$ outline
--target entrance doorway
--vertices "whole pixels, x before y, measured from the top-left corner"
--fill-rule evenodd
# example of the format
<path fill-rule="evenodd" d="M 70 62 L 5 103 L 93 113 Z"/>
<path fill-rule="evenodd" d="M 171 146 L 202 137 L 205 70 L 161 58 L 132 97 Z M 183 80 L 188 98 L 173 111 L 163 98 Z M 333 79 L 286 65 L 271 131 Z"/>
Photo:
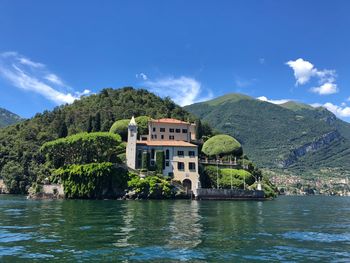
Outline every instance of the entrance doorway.
<path fill-rule="evenodd" d="M 183 186 L 186 190 L 186 192 L 188 195 L 191 194 L 192 188 L 192 183 L 190 179 L 184 179 L 182 183 Z"/>

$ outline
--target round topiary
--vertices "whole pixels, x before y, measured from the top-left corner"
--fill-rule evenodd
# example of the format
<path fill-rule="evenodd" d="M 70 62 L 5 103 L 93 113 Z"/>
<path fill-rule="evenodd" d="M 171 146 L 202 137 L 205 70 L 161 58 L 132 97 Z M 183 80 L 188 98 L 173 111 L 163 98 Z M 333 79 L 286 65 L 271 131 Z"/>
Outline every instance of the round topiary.
<path fill-rule="evenodd" d="M 115 122 L 114 123 L 110 129 L 110 132 L 113 133 L 119 134 L 122 138 L 124 142 L 125 141 L 127 140 L 128 130 L 128 125 L 130 121 L 131 120 L 126 119 L 122 119 Z"/>
<path fill-rule="evenodd" d="M 228 135 L 216 135 L 207 140 L 203 145 L 202 150 L 203 153 L 208 156 L 223 156 L 232 154 L 235 155 L 241 155 L 242 153 L 242 148 L 240 143 L 234 138 Z"/>
<path fill-rule="evenodd" d="M 114 123 L 110 129 L 110 132 L 119 134 L 122 137 L 123 141 L 127 141 L 128 131 L 128 124 L 130 123 L 130 119 L 122 119 L 115 122 Z M 141 135 L 147 135 L 148 133 L 148 122 L 151 118 L 147 116 L 140 116 L 135 118 L 135 120 L 137 124 L 138 130 L 138 134 Z"/>

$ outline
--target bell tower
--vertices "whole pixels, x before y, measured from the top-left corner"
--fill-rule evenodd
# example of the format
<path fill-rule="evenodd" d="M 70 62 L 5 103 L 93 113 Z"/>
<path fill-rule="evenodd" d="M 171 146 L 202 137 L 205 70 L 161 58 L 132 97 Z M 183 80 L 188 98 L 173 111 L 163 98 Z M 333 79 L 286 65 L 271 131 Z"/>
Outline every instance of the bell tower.
<path fill-rule="evenodd" d="M 135 120 L 134 116 L 133 116 L 130 121 L 128 127 L 128 137 L 126 151 L 127 166 L 133 169 L 137 168 L 136 167 L 136 154 L 137 134 L 137 124 Z"/>

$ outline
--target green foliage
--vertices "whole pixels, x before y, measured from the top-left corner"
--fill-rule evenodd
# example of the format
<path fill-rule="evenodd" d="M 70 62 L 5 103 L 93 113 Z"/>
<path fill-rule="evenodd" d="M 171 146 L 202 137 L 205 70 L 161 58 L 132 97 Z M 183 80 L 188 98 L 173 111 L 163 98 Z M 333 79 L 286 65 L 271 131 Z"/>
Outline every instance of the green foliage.
<path fill-rule="evenodd" d="M 247 187 L 254 184 L 255 180 L 254 176 L 248 171 L 241 169 L 231 169 L 229 168 L 217 169 L 217 167 L 212 165 L 207 165 L 209 166 L 205 166 L 201 172 L 200 178 L 201 182 L 203 188 L 217 188 L 217 177 L 219 180 L 219 188 L 231 188 L 231 173 L 232 175 L 232 184 L 234 188 L 239 188 L 243 189 L 244 185 L 244 179 Z"/>
<path fill-rule="evenodd" d="M 121 139 L 119 135 L 105 132 L 97 132 L 95 133 L 81 133 L 70 136 L 45 143 L 41 148 L 41 152 L 45 155 L 48 161 L 56 168 L 58 168 L 64 165 L 75 164 L 83 164 L 95 162 L 103 162 L 116 161 L 116 155 L 118 152 L 118 146 L 121 142 Z"/>
<path fill-rule="evenodd" d="M 204 166 L 203 170 L 200 176 L 201 184 L 203 188 L 217 188 L 217 178 L 220 178 L 221 176 L 221 169 L 217 169 L 217 167 L 216 166 L 208 165 L 209 166 Z"/>
<path fill-rule="evenodd" d="M 260 101 L 250 97 L 237 94 L 229 94 L 219 98 L 209 101 L 186 106 L 185 109 L 207 122 L 214 128 L 239 140 L 243 145 L 244 151 L 261 167 L 272 169 L 279 171 L 279 164 L 288 158 L 292 150 L 318 139 L 327 133 L 336 131 L 342 137 L 333 141 L 316 152 L 311 152 L 304 156 L 296 159 L 286 169 L 295 175 L 316 176 L 325 170 L 329 170 L 328 175 L 333 177 L 350 176 L 350 162 L 346 161 L 350 158 L 350 124 L 337 119 L 332 113 L 323 108 L 313 108 L 307 105 L 293 102 L 277 105 Z"/>
<path fill-rule="evenodd" d="M 16 194 L 22 194 L 27 192 L 28 188 L 28 178 L 24 174 L 24 169 L 17 162 L 13 161 L 9 161 L 4 165 L 2 170 L 1 171 L 1 176 L 3 179 L 5 184 L 11 193 Z"/>
<path fill-rule="evenodd" d="M 225 188 L 230 188 L 231 186 L 231 176 L 232 174 L 233 182 L 233 187 L 242 188 L 243 188 L 245 180 L 246 186 L 252 185 L 255 181 L 255 179 L 249 171 L 243 170 L 224 168 L 226 169 L 221 169 L 220 187 Z"/>
<path fill-rule="evenodd" d="M 149 131 L 148 130 L 148 123 L 151 118 L 147 116 L 139 116 L 135 118 L 136 124 L 137 122 L 138 130 L 138 134 L 141 135 L 147 135 Z"/>
<path fill-rule="evenodd" d="M 128 185 L 129 189 L 134 190 L 139 198 L 148 198 L 155 199 L 166 198 L 170 198 L 174 197 L 175 192 L 174 194 L 173 188 L 169 182 L 168 181 L 157 176 L 148 176 L 144 179 L 139 177 L 138 175 L 132 174 L 129 181 L 128 180 Z"/>
<path fill-rule="evenodd" d="M 127 186 L 128 172 L 122 168 L 118 168 L 111 163 L 107 162 L 95 163 L 80 165 L 71 165 L 57 169 L 54 173 L 55 176 L 59 177 L 64 187 L 65 195 L 68 198 L 103 198 L 107 197 L 112 198 L 118 197 L 122 195 L 124 190 Z"/>
<path fill-rule="evenodd" d="M 216 135 L 207 140 L 204 144 L 202 150 L 203 153 L 208 156 L 222 156 L 234 154 L 232 155 L 238 155 L 238 156 L 242 154 L 242 150 L 241 145 L 237 140 L 230 136 L 228 135 L 222 134 L 220 135 Z"/>
<path fill-rule="evenodd" d="M 149 157 L 150 157 L 148 152 L 144 151 L 142 154 L 142 161 L 141 168 L 145 170 L 148 170 L 149 168 Z"/>
<path fill-rule="evenodd" d="M 57 139 L 59 136 L 59 128 L 64 120 L 68 131 L 68 136 L 83 132 L 91 131 L 98 126 L 94 124 L 98 111 L 100 115 L 101 131 L 108 131 L 114 122 L 121 119 L 129 119 L 133 116 L 148 116 L 155 119 L 160 118 L 175 118 L 183 120 L 192 119 L 196 119 L 180 107 L 174 104 L 169 98 L 163 99 L 143 89 L 135 89 L 128 87 L 127 88 L 115 89 L 108 88 L 103 90 L 98 94 L 84 97 L 69 105 L 64 105 L 57 107 L 52 111 L 44 111 L 43 113 L 37 114 L 32 118 L 5 128 L 0 129 L 0 171 L 6 163 L 13 161 L 17 163 L 24 172 L 25 182 L 29 184 L 36 181 L 37 177 L 32 175 L 28 167 L 32 168 L 41 166 L 45 160 L 39 150 L 44 143 Z"/>
<path fill-rule="evenodd" d="M 127 141 L 128 131 L 128 125 L 130 121 L 131 120 L 126 119 L 122 119 L 115 122 L 114 123 L 110 129 L 110 132 L 114 134 L 119 134 L 121 137 L 123 141 Z"/>
<path fill-rule="evenodd" d="M 130 121 L 130 119 L 122 119 L 115 122 L 114 123 L 110 129 L 110 132 L 120 134 L 123 140 L 123 141 L 127 141 L 128 131 L 128 125 Z M 138 116 L 140 117 L 136 117 L 135 120 L 137 124 L 138 130 L 138 134 L 140 135 L 144 135 L 148 134 L 148 122 L 150 119 L 150 117 L 146 116 Z"/>
<path fill-rule="evenodd" d="M 163 174 L 163 170 L 165 165 L 164 152 L 165 151 L 158 150 L 156 152 L 155 150 L 156 166 L 156 172 L 159 174 Z"/>

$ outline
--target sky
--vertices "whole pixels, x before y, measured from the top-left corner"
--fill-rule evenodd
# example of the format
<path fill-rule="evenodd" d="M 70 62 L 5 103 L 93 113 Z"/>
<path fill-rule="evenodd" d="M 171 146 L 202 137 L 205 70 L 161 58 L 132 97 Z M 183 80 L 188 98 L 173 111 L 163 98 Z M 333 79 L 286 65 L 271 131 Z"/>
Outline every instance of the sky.
<path fill-rule="evenodd" d="M 169 96 L 178 104 L 185 105 L 206 100 L 229 93 L 243 93 L 256 98 L 278 104 L 290 100 L 294 100 L 312 105 L 325 107 L 344 120 L 350 122 L 350 15 L 350 1 L 294 0 L 277 1 L 249 0 L 193 1 L 183 0 L 165 1 L 161 0 L 127 1 L 92 1 L 0 0 L 0 106 L 27 118 L 41 112 L 97 92 L 106 87 L 118 88 L 128 86 L 147 89 L 162 97 Z"/>

